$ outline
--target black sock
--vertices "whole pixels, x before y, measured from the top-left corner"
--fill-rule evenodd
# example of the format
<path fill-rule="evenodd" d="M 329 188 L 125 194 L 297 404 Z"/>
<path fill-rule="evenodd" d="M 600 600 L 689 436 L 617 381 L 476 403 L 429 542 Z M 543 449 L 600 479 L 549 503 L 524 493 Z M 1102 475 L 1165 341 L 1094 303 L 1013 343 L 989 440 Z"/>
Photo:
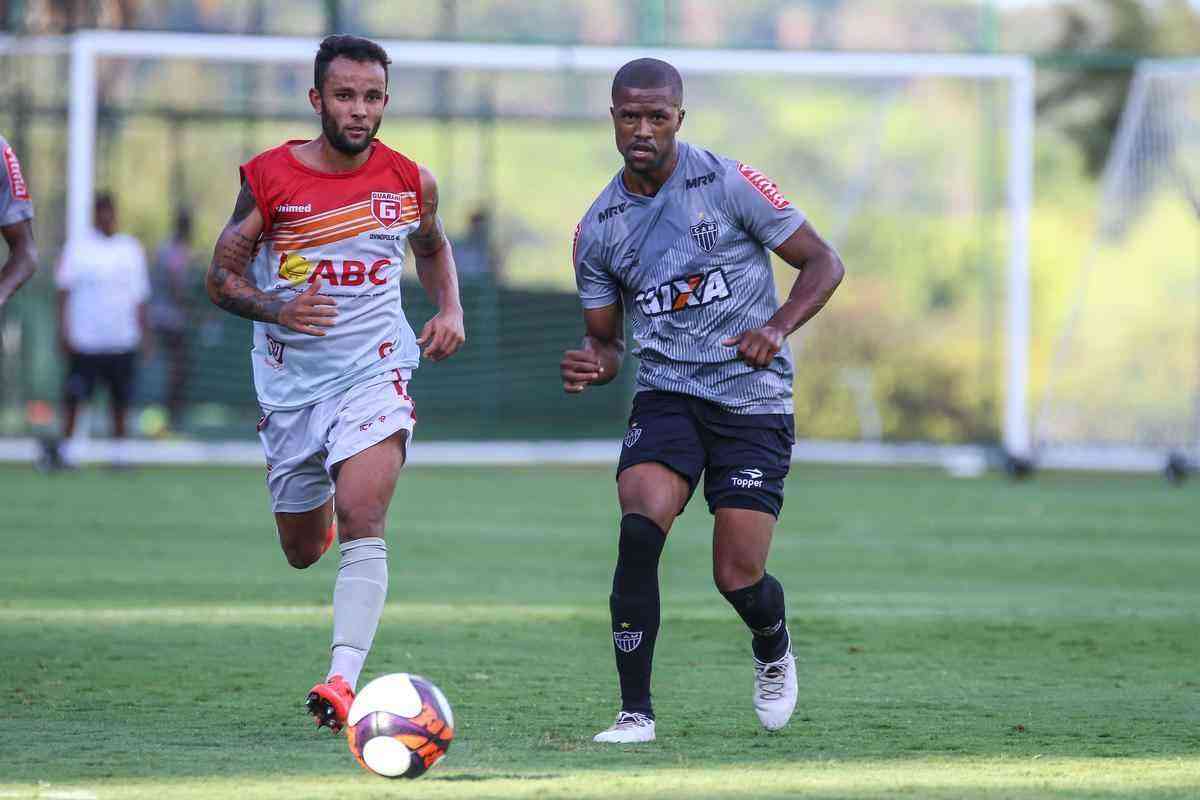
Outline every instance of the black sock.
<path fill-rule="evenodd" d="M 760 661 L 771 662 L 783 657 L 788 647 L 784 591 L 780 583 L 771 574 L 764 574 L 763 578 L 753 585 L 722 594 L 738 613 L 754 635 L 752 645 L 755 657 Z"/>
<path fill-rule="evenodd" d="M 621 521 L 618 556 L 610 599 L 614 648 L 622 698 L 622 710 L 642 713 L 653 717 L 650 690 L 652 658 L 660 621 L 660 604 L 658 574 L 658 562 L 665 543 L 665 534 L 654 521 L 639 514 L 626 514 Z"/>

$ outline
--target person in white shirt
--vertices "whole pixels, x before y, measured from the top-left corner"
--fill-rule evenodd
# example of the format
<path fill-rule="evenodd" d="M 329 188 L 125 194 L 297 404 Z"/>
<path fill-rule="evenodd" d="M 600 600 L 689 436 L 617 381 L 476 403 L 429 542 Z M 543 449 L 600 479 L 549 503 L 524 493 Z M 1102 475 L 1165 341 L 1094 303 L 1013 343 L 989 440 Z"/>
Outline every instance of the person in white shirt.
<path fill-rule="evenodd" d="M 56 277 L 58 296 L 59 341 L 69 365 L 63 396 L 64 436 L 69 439 L 74 433 L 79 404 L 90 399 L 99 380 L 108 387 L 113 437 L 120 439 L 126 435 L 125 418 L 133 390 L 137 358 L 145 330 L 146 319 L 145 304 L 149 296 L 149 283 L 146 259 L 142 246 L 133 236 L 117 232 L 117 214 L 114 200 L 109 193 L 98 193 L 95 202 L 95 229 L 81 238 L 69 240 L 65 246 Z"/>

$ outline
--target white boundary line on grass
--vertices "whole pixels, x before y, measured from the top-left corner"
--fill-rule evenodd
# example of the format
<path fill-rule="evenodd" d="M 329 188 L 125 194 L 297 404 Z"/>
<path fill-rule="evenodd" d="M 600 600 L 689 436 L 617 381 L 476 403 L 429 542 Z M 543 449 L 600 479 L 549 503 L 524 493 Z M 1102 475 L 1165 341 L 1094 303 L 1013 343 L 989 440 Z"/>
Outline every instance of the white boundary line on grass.
<path fill-rule="evenodd" d="M 410 452 L 413 466 L 474 466 L 575 465 L 615 466 L 621 447 L 621 440 L 426 442 L 416 439 Z M 68 457 L 76 464 L 110 463 L 218 466 L 265 466 L 260 444 L 242 441 L 170 441 L 132 440 L 121 443 L 100 439 L 87 439 L 68 444 Z M 985 469 L 993 448 L 971 445 L 936 445 L 920 443 L 877 443 L 801 440 L 793 450 L 792 462 L 867 465 L 940 467 L 961 474 L 973 474 Z M 40 444 L 32 438 L 0 439 L 0 462 L 32 463 L 40 453 Z"/>

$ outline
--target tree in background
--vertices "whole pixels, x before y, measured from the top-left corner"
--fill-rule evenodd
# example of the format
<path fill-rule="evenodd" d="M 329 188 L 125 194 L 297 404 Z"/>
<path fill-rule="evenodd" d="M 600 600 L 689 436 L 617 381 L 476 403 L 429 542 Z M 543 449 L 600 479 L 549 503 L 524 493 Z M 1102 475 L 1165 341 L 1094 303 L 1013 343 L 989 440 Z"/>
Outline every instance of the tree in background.
<path fill-rule="evenodd" d="M 1073 71 L 1038 98 L 1038 112 L 1059 123 L 1067 135 L 1082 150 L 1089 175 L 1097 176 L 1102 171 L 1118 126 L 1137 58 L 1200 53 L 1200 15 L 1187 0 L 1166 0 L 1154 6 L 1138 0 L 1091 0 L 1063 6 L 1064 31 L 1053 48 L 1051 66 L 1062 66 Z"/>

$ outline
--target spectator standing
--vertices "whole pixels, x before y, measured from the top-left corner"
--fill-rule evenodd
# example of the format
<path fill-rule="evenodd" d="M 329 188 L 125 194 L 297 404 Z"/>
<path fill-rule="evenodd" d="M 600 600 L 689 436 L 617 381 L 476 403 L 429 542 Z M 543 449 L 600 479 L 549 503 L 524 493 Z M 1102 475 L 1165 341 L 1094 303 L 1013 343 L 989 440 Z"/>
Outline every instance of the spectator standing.
<path fill-rule="evenodd" d="M 148 310 L 148 323 L 158 350 L 166 360 L 167 374 L 166 400 L 171 430 L 178 430 L 182 427 L 186 406 L 187 386 L 191 370 L 188 330 L 189 326 L 189 292 L 193 282 L 192 221 L 189 211 L 183 210 L 177 214 L 172 236 L 157 248 L 150 278 L 151 291 Z"/>
<path fill-rule="evenodd" d="M 112 435 L 119 440 L 126 436 L 125 418 L 132 397 L 138 354 L 144 337 L 149 284 L 144 249 L 133 236 L 118 232 L 116 204 L 110 193 L 99 193 L 94 201 L 95 228 L 84 236 L 67 241 L 57 273 L 59 334 L 60 345 L 69 361 L 63 397 L 64 436 L 70 438 L 74 434 L 79 404 L 91 399 L 97 382 L 104 382 L 109 392 Z"/>

